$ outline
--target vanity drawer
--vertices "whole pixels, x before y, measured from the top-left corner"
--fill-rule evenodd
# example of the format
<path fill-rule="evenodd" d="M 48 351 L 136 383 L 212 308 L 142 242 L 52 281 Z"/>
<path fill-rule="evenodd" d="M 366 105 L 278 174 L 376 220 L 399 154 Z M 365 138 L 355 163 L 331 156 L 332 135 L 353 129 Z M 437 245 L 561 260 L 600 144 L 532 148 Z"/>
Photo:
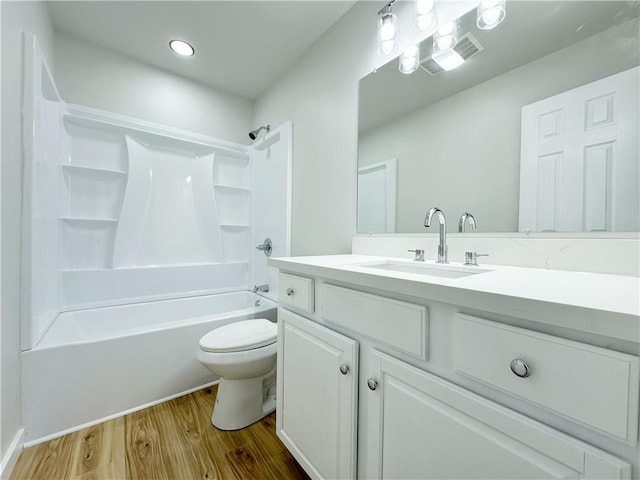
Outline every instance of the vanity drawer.
<path fill-rule="evenodd" d="M 279 303 L 284 306 L 288 306 L 309 313 L 314 313 L 314 280 L 309 278 L 283 273 L 279 274 L 278 293 Z"/>
<path fill-rule="evenodd" d="M 389 346 L 423 360 L 427 360 L 428 330 L 428 312 L 426 307 L 323 283 L 319 285 L 318 300 L 318 309 L 322 319 L 368 337 L 384 345 Z"/>
<path fill-rule="evenodd" d="M 453 341 L 454 369 L 460 373 L 507 392 L 521 397 L 546 409 L 633 445 L 637 444 L 638 430 L 638 370 L 639 366 L 638 357 L 501 324 L 458 313 L 455 319 Z M 513 372 L 512 368 L 516 370 L 522 377 Z"/>

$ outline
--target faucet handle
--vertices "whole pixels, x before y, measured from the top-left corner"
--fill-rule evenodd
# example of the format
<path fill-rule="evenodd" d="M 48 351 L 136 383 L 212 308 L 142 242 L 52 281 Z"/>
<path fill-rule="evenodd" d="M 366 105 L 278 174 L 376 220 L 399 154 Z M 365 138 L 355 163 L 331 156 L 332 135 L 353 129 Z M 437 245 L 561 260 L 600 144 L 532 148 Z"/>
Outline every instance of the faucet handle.
<path fill-rule="evenodd" d="M 479 253 L 470 251 L 466 251 L 468 252 L 465 252 L 465 261 L 464 265 L 470 266 L 476 266 L 478 265 L 477 261 L 477 257 L 484 257 L 484 256 L 488 257 L 490 255 L 485 253 Z"/>
<path fill-rule="evenodd" d="M 424 250 L 422 249 L 417 249 L 413 250 L 409 250 L 407 251 L 415 253 L 414 261 L 419 261 L 424 262 Z"/>

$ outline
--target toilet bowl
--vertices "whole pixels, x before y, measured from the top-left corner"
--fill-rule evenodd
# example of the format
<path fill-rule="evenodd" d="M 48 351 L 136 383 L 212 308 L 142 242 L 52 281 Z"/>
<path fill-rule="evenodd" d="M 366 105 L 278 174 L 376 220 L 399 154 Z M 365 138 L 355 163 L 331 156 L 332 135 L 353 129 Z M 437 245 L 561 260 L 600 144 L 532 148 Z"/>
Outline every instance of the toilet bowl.
<path fill-rule="evenodd" d="M 265 319 L 252 319 L 229 324 L 215 329 L 203 336 L 200 340 L 196 355 L 197 359 L 213 373 L 220 377 L 217 394 L 211 419 L 213 425 L 222 430 L 237 430 L 254 423 L 275 410 L 275 381 L 276 377 L 277 325 Z"/>

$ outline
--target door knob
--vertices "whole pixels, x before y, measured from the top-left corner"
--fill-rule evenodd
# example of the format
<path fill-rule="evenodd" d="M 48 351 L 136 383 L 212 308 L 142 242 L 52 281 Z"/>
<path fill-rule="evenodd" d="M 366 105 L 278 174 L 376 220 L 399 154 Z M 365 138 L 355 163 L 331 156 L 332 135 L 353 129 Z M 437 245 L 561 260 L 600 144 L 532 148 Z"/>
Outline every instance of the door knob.
<path fill-rule="evenodd" d="M 375 379 L 371 378 L 370 377 L 367 381 L 367 385 L 369 389 L 373 391 L 376 390 L 378 383 Z"/>
<path fill-rule="evenodd" d="M 339 368 L 341 374 L 345 375 L 347 374 L 349 370 L 349 366 L 345 364 L 341 364 Z"/>

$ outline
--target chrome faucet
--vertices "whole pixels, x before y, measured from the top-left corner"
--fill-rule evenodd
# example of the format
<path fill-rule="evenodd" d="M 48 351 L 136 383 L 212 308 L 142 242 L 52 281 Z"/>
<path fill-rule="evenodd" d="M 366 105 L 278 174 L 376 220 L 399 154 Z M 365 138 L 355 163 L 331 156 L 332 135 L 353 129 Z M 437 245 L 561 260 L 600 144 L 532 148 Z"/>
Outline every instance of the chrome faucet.
<path fill-rule="evenodd" d="M 423 262 L 425 261 L 424 254 L 424 250 L 422 249 L 416 249 L 414 250 L 409 250 L 407 251 L 412 252 L 415 254 L 414 261 Z"/>
<path fill-rule="evenodd" d="M 448 263 L 448 254 L 446 242 L 446 221 L 444 213 L 438 208 L 434 207 L 427 212 L 425 217 L 424 226 L 426 227 L 430 227 L 432 218 L 435 213 L 438 217 L 439 225 L 439 234 L 438 257 L 437 263 Z"/>
<path fill-rule="evenodd" d="M 466 212 L 461 215 L 461 216 L 459 220 L 458 231 L 461 232 L 465 232 L 465 224 L 468 219 L 468 221 L 470 229 L 475 230 L 476 226 L 475 219 L 473 215 L 467 212 Z"/>
<path fill-rule="evenodd" d="M 269 286 L 268 284 L 265 284 L 261 285 L 255 285 L 253 288 L 253 293 L 264 292 L 269 292 Z"/>

